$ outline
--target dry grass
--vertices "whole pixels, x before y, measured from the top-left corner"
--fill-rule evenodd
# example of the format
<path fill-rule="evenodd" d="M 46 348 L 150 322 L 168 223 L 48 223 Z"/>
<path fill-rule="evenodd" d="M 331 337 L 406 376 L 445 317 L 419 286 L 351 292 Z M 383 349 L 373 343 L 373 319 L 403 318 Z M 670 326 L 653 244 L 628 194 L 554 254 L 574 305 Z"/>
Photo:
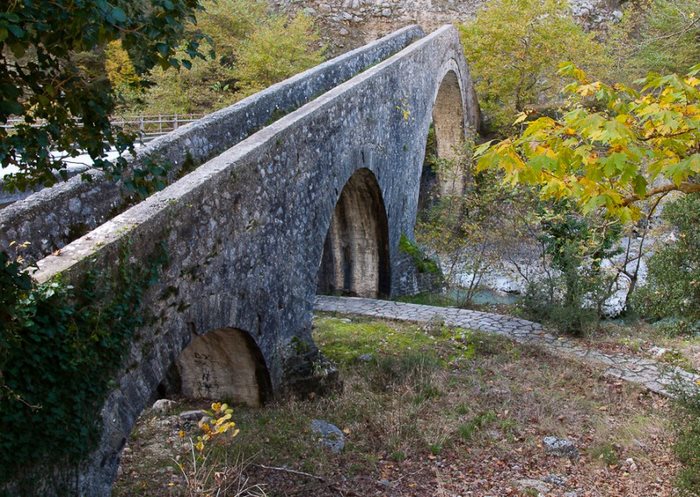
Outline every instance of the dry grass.
<path fill-rule="evenodd" d="M 230 457 L 250 458 L 252 464 L 243 471 L 251 483 L 260 483 L 269 496 L 336 496 L 340 495 L 429 496 L 488 496 L 529 495 L 530 490 L 518 488 L 517 481 L 525 478 L 542 479 L 555 473 L 567 481 L 563 486 L 551 486 L 549 495 L 560 496 L 575 490 L 579 496 L 671 496 L 676 463 L 671 453 L 671 432 L 665 420 L 669 409 L 664 400 L 628 385 L 601 377 L 598 372 L 492 336 L 437 327 L 426 330 L 410 325 L 360 319 L 349 322 L 325 315 L 316 320 L 316 341 L 327 356 L 339 363 L 345 384 L 344 391 L 312 402 L 280 401 L 260 410 L 240 408 L 233 414 L 242 433 L 223 451 Z M 152 440 L 169 440 L 180 427 L 176 417 L 159 418 L 145 412 L 123 467 L 116 495 L 174 495 L 181 484 L 176 473 L 164 471 L 162 459 L 153 458 Z M 310 419 L 325 419 L 346 432 L 346 448 L 335 456 L 319 446 L 309 428 Z M 546 455 L 541 440 L 548 434 L 572 439 L 582 453 L 576 462 Z M 263 468 L 255 464 L 289 468 L 313 474 L 316 478 Z M 161 453 L 176 456 L 183 447 L 159 443 Z M 365 352 L 373 355 L 371 362 L 357 360 Z M 637 470 L 631 471 L 627 459 L 632 457 Z"/>

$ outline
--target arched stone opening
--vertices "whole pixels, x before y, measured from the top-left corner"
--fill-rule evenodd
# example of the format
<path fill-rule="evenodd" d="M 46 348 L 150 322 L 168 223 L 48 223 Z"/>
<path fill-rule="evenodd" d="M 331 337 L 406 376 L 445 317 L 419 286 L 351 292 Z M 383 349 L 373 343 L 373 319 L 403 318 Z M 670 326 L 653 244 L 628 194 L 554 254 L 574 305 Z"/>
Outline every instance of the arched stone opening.
<path fill-rule="evenodd" d="M 232 328 L 221 328 L 201 336 L 195 335 L 191 343 L 185 348 L 169 370 L 167 377 L 159 388 L 159 395 L 175 394 L 192 399 L 224 400 L 231 403 L 257 407 L 262 406 L 271 394 L 271 385 L 268 371 L 263 357 L 258 347 L 248 334 L 240 330 Z"/>
<path fill-rule="evenodd" d="M 380 188 L 373 173 L 365 167 L 355 172 L 345 185 L 336 204 L 330 226 L 325 239 L 319 271 L 317 290 L 318 294 L 335 294 L 376 298 L 389 296 L 391 288 L 390 277 L 388 226 L 387 216 Z"/>
<path fill-rule="evenodd" d="M 432 116 L 426 147 L 426 159 L 423 166 L 419 199 L 419 206 L 426 207 L 431 205 L 433 200 L 439 195 L 459 195 L 463 193 L 465 188 L 465 172 L 457 161 L 459 153 L 463 146 L 465 133 L 464 124 L 464 111 L 461 88 L 458 77 L 454 70 L 449 70 L 443 78 L 438 89 L 433 107 Z M 436 156 L 438 161 L 429 159 Z"/>

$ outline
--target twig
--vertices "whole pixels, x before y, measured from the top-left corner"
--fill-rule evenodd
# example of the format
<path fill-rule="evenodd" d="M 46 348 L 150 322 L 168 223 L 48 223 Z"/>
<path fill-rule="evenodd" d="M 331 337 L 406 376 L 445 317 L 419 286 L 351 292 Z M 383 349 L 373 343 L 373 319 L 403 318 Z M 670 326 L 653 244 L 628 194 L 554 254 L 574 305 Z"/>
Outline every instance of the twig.
<path fill-rule="evenodd" d="M 269 466 L 261 464 L 253 464 L 253 466 L 268 470 L 282 472 L 314 479 L 324 484 L 333 490 L 337 491 L 341 496 L 348 495 L 356 497 L 364 497 L 351 490 L 342 488 L 336 484 L 329 482 L 326 478 L 308 473 L 283 467 Z"/>
<path fill-rule="evenodd" d="M 283 472 L 296 475 L 312 478 L 325 483 L 326 479 L 322 477 L 301 471 L 291 469 L 283 467 L 269 466 L 261 464 L 253 464 L 253 465 L 263 469 Z"/>

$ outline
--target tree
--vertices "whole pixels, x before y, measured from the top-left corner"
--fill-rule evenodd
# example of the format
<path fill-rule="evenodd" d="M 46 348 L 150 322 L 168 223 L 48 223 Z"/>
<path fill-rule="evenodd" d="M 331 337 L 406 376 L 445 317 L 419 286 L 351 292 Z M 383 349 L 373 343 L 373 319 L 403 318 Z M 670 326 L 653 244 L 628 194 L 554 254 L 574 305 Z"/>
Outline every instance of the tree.
<path fill-rule="evenodd" d="M 477 94 L 488 125 L 494 130 L 508 130 L 518 113 L 533 107 L 551 106 L 561 79 L 555 69 L 558 63 L 569 60 L 597 74 L 606 73 L 608 61 L 603 46 L 595 41 L 592 34 L 588 34 L 571 18 L 566 0 L 492 0 L 479 12 L 474 20 L 460 27 L 463 47 L 474 78 Z"/>
<path fill-rule="evenodd" d="M 622 21 L 613 27 L 607 41 L 616 66 L 616 79 L 626 83 L 642 77 L 651 71 L 661 73 L 681 73 L 700 59 L 700 3 L 696 0 L 639 0 L 634 2 L 626 2 Z"/>
<path fill-rule="evenodd" d="M 579 206 L 584 214 L 600 211 L 610 218 L 627 223 L 640 217 L 639 201 L 675 191 L 688 193 L 700 191 L 700 78 L 700 65 L 694 66 L 686 76 L 649 74 L 642 82 L 640 91 L 620 84 L 608 85 L 599 81 L 590 82 L 585 73 L 572 64 L 563 64 L 560 73 L 576 80 L 565 89 L 573 96 L 564 112 L 557 118 L 543 117 L 527 122 L 519 135 L 496 143 L 488 142 L 478 148 L 479 169 L 495 169 L 503 171 L 506 182 L 537 185 L 543 198 L 570 199 Z M 516 121 L 523 122 L 529 118 L 524 112 Z"/>
<path fill-rule="evenodd" d="M 105 75 L 103 52 L 110 42 L 119 41 L 128 54 L 136 74 L 142 75 L 154 67 L 191 67 L 191 59 L 203 56 L 200 50 L 201 35 L 190 36 L 181 55 L 175 52 L 184 36 L 186 23 L 195 23 L 195 12 L 200 9 L 199 0 L 88 0 L 77 2 L 70 0 L 10 0 L 0 13 L 0 123 L 5 124 L 12 118 L 19 118 L 19 123 L 11 130 L 0 128 L 0 164 L 5 171 L 17 171 L 4 177 L 4 187 L 11 190 L 55 183 L 58 178 L 67 178 L 66 160 L 87 151 L 97 167 L 118 175 L 127 163 L 122 156 L 113 163 L 106 160 L 106 151 L 114 145 L 121 154 L 132 146 L 133 137 L 111 126 L 109 119 L 115 105 L 115 99 L 109 79 Z"/>
<path fill-rule="evenodd" d="M 239 81 L 239 86 L 244 93 L 250 94 L 322 62 L 323 58 L 321 51 L 318 47 L 318 36 L 313 29 L 312 21 L 306 14 L 299 13 L 291 21 L 283 17 L 276 17 L 253 33 L 251 37 L 244 41 L 236 52 L 237 59 L 236 75 Z"/>
<path fill-rule="evenodd" d="M 219 109 L 255 92 L 320 63 L 323 59 L 321 51 L 317 46 L 318 36 L 314 29 L 310 18 L 301 13 L 291 18 L 281 14 L 270 13 L 268 3 L 263 0 L 210 0 L 203 2 L 206 10 L 198 18 L 198 28 L 210 38 L 217 55 L 216 59 L 198 60 L 194 62 L 190 71 L 162 71 L 158 68 L 150 75 L 153 85 L 144 95 L 146 113 L 205 113 Z"/>

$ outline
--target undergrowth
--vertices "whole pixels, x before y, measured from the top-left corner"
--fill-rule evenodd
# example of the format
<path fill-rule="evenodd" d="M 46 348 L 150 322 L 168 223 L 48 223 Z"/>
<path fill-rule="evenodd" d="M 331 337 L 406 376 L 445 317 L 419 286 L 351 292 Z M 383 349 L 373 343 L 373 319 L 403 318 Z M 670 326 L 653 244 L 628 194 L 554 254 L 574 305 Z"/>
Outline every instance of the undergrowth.
<path fill-rule="evenodd" d="M 94 448 L 100 433 L 100 409 L 113 383 L 115 371 L 121 366 L 130 341 L 136 329 L 143 324 L 143 314 L 140 309 L 143 292 L 157 280 L 160 270 L 168 259 L 161 248 L 144 264 L 135 265 L 128 262 L 129 250 L 127 244 L 122 250 L 114 271 L 91 271 L 74 287 L 58 277 L 38 285 L 13 261 L 4 254 L 0 255 L 0 344 L 0 486 L 13 481 L 24 495 L 32 494 L 35 475 L 25 473 L 28 467 L 42 467 L 43 476 L 51 475 L 51 468 L 75 466 Z"/>

